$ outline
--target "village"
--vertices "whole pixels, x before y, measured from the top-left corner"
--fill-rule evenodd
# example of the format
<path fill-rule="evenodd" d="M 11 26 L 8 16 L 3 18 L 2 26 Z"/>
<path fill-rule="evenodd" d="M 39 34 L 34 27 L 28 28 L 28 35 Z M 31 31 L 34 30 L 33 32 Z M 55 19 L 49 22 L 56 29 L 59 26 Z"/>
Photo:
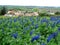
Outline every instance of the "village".
<path fill-rule="evenodd" d="M 24 11 L 16 10 L 18 11 L 13 10 L 9 10 L 4 16 L 38 16 L 39 14 L 39 12 L 34 12 L 28 11 Z"/>
<path fill-rule="evenodd" d="M 49 7 L 45 8 L 29 8 L 31 7 L 27 8 L 23 8 L 19 7 L 18 9 L 18 7 L 12 8 L 14 7 L 10 8 L 4 6 L 2 7 L 1 7 L 0 11 L 0 15 L 5 16 L 13 17 L 16 16 L 42 16 L 40 15 L 45 16 L 49 15 L 48 16 L 52 15 L 56 16 L 54 15 L 60 15 L 60 10 L 59 10 L 55 8 L 56 9 L 52 8 L 47 8 Z"/>
<path fill-rule="evenodd" d="M 44 11 L 40 11 L 42 10 L 31 12 L 33 11 L 24 11 L 11 9 L 7 11 L 7 13 L 3 16 L 11 16 L 9 17 L 16 16 L 38 16 Z M 58 11 L 54 11 L 47 10 L 47 13 L 46 14 L 50 15 L 48 14 L 52 15 L 54 15 L 56 14 L 54 13 Z"/>

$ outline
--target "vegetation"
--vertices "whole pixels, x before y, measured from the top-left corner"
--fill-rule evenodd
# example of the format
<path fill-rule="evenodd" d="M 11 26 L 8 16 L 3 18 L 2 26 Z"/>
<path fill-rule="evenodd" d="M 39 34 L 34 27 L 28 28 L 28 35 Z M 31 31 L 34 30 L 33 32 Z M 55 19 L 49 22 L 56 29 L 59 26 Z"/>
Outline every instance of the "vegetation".
<path fill-rule="evenodd" d="M 52 16 L 50 14 L 46 13 L 39 13 L 39 16 Z"/>
<path fill-rule="evenodd" d="M 7 11 L 5 7 L 3 6 L 0 12 L 0 15 L 2 15 L 6 14 L 6 10 Z"/>
<path fill-rule="evenodd" d="M 50 13 L 52 10 L 56 15 L 60 15 L 60 8 L 58 6 L 57 8 L 53 7 L 45 7 L 33 6 L 8 6 L 10 5 L 6 6 L 1 6 L 0 4 L 0 15 L 2 15 L 6 14 L 7 11 L 11 9 L 14 9 L 15 11 L 20 10 L 20 11 L 33 12 L 39 12 L 39 16 L 49 16 L 51 15 L 47 13 Z M 56 12 L 57 11 L 59 12 Z"/>
<path fill-rule="evenodd" d="M 59 15 L 60 15 L 60 11 L 59 13 L 58 11 L 54 14 Z"/>
<path fill-rule="evenodd" d="M 31 16 L 33 17 L 29 17 L 23 16 L 25 17 L 1 17 L 0 20 L 0 45 L 60 45 L 60 17 L 59 16 L 57 17 L 37 17 Z"/>
<path fill-rule="evenodd" d="M 39 9 L 37 8 L 33 8 L 32 11 L 35 12 L 39 12 Z"/>
<path fill-rule="evenodd" d="M 60 16 L 54 16 L 54 17 L 49 14 L 47 12 L 46 13 L 44 9 L 44 12 L 39 12 L 39 11 L 41 11 L 37 8 L 29 7 L 28 8 L 24 7 L 24 8 L 17 6 L 18 7 L 14 6 L 10 7 L 8 5 L 8 8 L 8 9 L 6 9 L 7 7 L 3 6 L 4 7 L 0 8 L 0 15 L 2 15 L 6 14 L 7 10 L 14 9 L 15 10 L 27 11 L 26 12 L 26 13 L 31 12 L 38 12 L 40 13 L 39 14 L 39 16 L 20 16 L 16 17 L 18 16 L 14 17 L 10 17 L 0 16 L 0 45 L 60 45 Z M 57 12 L 54 14 L 59 15 L 60 15 L 60 12 Z"/>

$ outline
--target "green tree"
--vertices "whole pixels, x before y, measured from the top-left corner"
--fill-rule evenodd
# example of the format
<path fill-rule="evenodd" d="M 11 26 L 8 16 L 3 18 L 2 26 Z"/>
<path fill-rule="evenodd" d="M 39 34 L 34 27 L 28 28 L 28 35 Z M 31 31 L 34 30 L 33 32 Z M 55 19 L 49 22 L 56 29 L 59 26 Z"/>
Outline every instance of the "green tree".
<path fill-rule="evenodd" d="M 39 9 L 37 8 L 33 8 L 32 11 L 35 12 L 39 12 Z"/>
<path fill-rule="evenodd" d="M 5 6 L 3 6 L 0 13 L 2 15 L 6 14 L 6 10 L 7 11 Z"/>

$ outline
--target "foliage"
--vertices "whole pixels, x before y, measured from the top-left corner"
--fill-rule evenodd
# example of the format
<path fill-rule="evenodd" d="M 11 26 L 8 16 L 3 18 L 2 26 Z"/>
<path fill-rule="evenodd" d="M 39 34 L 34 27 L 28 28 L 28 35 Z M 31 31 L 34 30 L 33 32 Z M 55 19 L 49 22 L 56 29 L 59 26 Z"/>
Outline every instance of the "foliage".
<path fill-rule="evenodd" d="M 56 11 L 58 12 L 55 12 L 56 15 L 60 15 L 60 12 Z"/>
<path fill-rule="evenodd" d="M 39 13 L 39 16 L 52 16 L 50 14 L 44 13 Z"/>
<path fill-rule="evenodd" d="M 3 6 L 1 10 L 0 15 L 2 15 L 6 14 L 6 10 L 7 12 L 6 7 Z"/>
<path fill-rule="evenodd" d="M 39 9 L 37 8 L 33 8 L 32 11 L 35 12 L 39 12 Z"/>
<path fill-rule="evenodd" d="M 57 17 L 33 17 L 35 16 L 29 17 L 24 17 L 26 16 L 22 17 L 1 17 L 0 20 L 0 45 L 60 45 L 60 17 L 59 16 Z"/>

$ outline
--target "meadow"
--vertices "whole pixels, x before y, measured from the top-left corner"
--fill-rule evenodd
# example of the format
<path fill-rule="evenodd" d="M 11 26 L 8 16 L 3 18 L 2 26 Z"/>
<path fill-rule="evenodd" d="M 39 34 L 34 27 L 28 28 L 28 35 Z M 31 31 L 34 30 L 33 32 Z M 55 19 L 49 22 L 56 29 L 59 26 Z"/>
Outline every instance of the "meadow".
<path fill-rule="evenodd" d="M 2 17 L 4 16 L 0 17 L 0 45 L 60 45 L 60 16 L 54 16 L 56 17 L 52 16 L 49 17 L 45 16 L 41 16 L 43 17 L 39 16 L 35 16 L 37 17 L 32 16 L 28 17 L 29 16 L 25 17 L 27 16 L 12 17 Z"/>

